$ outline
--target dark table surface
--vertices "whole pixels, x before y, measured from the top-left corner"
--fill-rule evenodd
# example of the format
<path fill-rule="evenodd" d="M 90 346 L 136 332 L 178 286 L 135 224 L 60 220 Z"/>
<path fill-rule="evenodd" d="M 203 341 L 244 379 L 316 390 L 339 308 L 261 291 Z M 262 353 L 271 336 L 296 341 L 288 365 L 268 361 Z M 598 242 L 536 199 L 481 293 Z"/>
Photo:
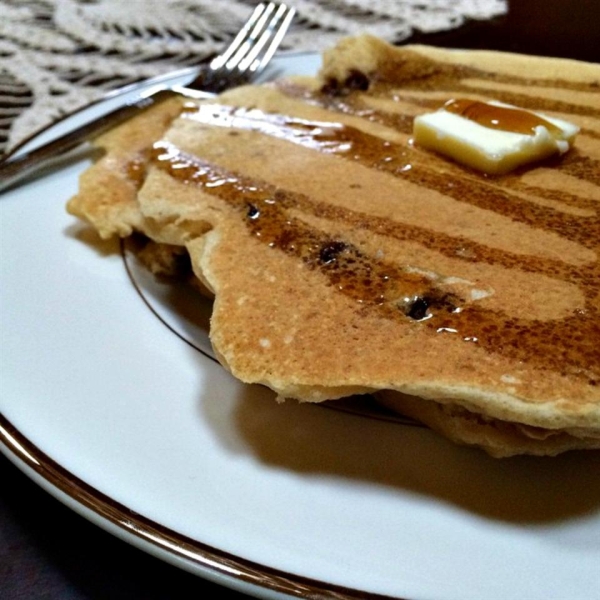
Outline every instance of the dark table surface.
<path fill-rule="evenodd" d="M 43 598 L 47 600 L 66 600 L 137 598 L 152 600 L 195 596 L 202 593 L 212 597 L 222 588 L 161 562 L 115 538 L 71 511 L 34 484 L 5 458 L 0 455 L 0 597 L 4 600 Z M 483 48 L 573 58 L 600 63 L 600 0 L 511 0 L 508 15 L 488 22 L 472 22 L 456 30 L 441 34 L 415 36 L 409 41 L 450 47 Z M 242 598 L 242 594 L 231 592 L 232 596 Z"/>

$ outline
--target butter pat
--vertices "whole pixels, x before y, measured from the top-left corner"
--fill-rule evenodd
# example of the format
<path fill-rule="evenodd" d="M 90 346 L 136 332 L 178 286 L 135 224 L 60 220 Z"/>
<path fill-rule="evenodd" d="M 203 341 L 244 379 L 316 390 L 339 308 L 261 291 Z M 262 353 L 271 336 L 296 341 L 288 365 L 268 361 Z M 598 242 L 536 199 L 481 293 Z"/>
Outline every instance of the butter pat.
<path fill-rule="evenodd" d="M 520 166 L 568 151 L 579 129 L 576 125 L 538 113 L 523 110 L 513 106 L 494 102 L 487 103 L 460 99 L 448 101 L 439 111 L 415 117 L 413 127 L 414 142 L 418 145 L 449 157 L 460 163 L 485 173 L 494 175 L 506 173 Z"/>

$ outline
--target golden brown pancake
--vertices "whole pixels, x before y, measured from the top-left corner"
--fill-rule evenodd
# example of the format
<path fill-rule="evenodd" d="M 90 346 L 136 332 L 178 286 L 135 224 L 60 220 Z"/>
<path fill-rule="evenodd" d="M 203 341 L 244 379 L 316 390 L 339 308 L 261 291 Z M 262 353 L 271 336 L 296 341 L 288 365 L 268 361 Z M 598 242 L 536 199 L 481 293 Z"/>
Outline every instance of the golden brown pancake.
<path fill-rule="evenodd" d="M 266 384 L 282 397 L 314 402 L 371 392 L 458 442 L 479 445 L 498 457 L 517 453 L 552 454 L 575 448 L 600 448 L 600 218 L 600 66 L 580 62 L 486 52 L 452 51 L 416 46 L 395 48 L 368 36 L 347 39 L 325 54 L 320 76 L 239 88 L 207 102 L 184 108 L 176 101 L 161 105 L 97 141 L 108 154 L 82 177 L 80 192 L 69 204 L 69 211 L 90 221 L 104 237 L 140 231 L 156 243 L 187 248 L 195 275 L 215 296 L 210 336 L 218 359 L 242 382 Z M 571 121 L 582 129 L 568 154 L 503 176 L 486 177 L 412 144 L 412 119 L 456 96 L 504 102 Z"/>

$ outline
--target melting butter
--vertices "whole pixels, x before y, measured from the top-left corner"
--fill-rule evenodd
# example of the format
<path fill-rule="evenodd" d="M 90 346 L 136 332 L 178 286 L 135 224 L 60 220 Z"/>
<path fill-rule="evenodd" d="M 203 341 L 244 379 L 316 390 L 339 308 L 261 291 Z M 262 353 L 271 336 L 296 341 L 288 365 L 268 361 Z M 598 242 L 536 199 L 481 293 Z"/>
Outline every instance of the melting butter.
<path fill-rule="evenodd" d="M 440 153 L 462 164 L 491 175 L 504 174 L 520 166 L 544 159 L 555 154 L 562 154 L 568 151 L 579 130 L 577 126 L 566 121 L 497 102 L 482 102 L 464 99 L 454 99 L 449 101 L 438 111 L 419 116 L 414 119 L 413 130 L 414 140 L 417 145 Z"/>

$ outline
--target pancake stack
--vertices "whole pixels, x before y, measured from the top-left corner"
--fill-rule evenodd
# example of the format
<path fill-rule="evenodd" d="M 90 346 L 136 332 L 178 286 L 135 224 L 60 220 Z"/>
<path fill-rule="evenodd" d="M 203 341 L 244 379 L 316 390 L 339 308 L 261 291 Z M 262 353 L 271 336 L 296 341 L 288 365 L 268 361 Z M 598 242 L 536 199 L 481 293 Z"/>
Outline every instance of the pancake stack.
<path fill-rule="evenodd" d="M 315 78 L 293 78 L 258 86 L 243 86 L 201 103 L 175 96 L 96 140 L 105 155 L 81 176 L 79 194 L 69 201 L 68 211 L 92 224 L 102 237 L 144 235 L 144 258 L 155 272 L 170 272 L 188 255 L 195 279 L 214 299 L 210 336 L 218 360 L 243 382 L 264 384 L 283 397 L 314 403 L 367 392 L 385 405 L 421 421 L 457 442 L 481 447 L 494 456 L 521 454 L 552 455 L 571 449 L 600 449 L 600 66 L 575 61 L 477 51 L 453 51 L 420 46 L 393 47 L 368 35 L 345 39 L 324 54 L 322 71 Z M 413 119 L 456 97 L 506 103 L 569 121 L 581 128 L 574 145 L 567 153 L 501 176 L 487 176 L 417 146 L 412 137 Z"/>

